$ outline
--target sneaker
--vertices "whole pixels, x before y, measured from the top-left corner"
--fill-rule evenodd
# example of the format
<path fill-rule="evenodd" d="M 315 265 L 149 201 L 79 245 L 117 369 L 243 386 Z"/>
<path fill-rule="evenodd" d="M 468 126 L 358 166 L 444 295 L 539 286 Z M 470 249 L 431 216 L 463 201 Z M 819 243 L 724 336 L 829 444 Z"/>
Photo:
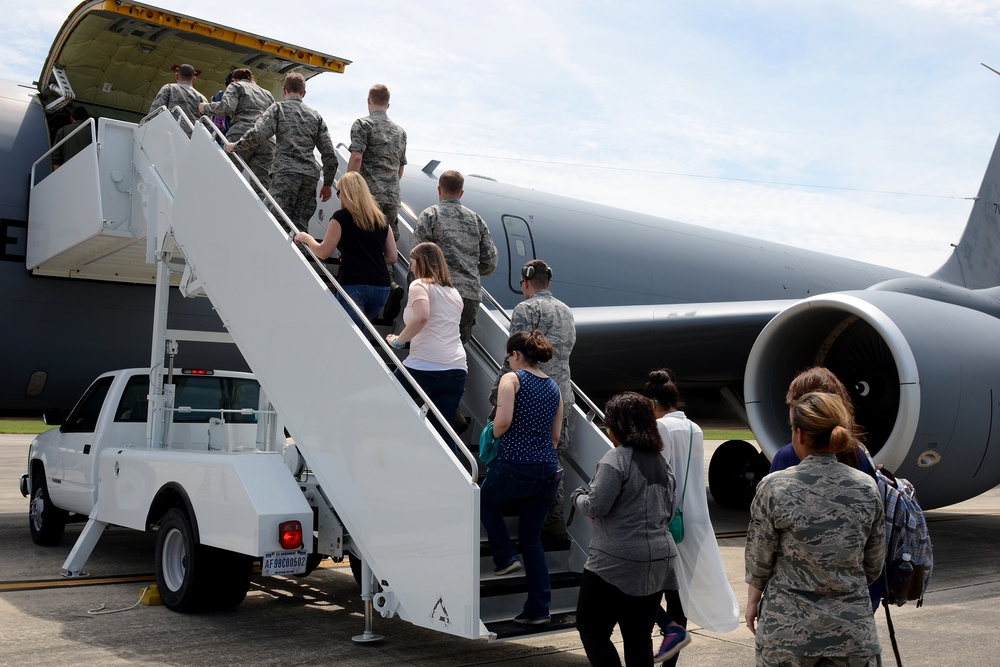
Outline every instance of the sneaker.
<path fill-rule="evenodd" d="M 539 616 L 530 616 L 523 612 L 513 619 L 514 622 L 522 625 L 537 626 L 546 625 L 551 622 L 551 618 L 549 615 Z"/>
<path fill-rule="evenodd" d="M 511 574 L 523 570 L 523 566 L 521 562 L 515 558 L 505 566 L 496 568 L 494 572 L 495 576 L 501 576 Z"/>
<path fill-rule="evenodd" d="M 691 642 L 691 638 L 684 628 L 677 626 L 668 626 L 664 631 L 664 638 L 660 647 L 654 655 L 653 662 L 657 664 L 661 663 L 677 655 L 681 649 Z"/>

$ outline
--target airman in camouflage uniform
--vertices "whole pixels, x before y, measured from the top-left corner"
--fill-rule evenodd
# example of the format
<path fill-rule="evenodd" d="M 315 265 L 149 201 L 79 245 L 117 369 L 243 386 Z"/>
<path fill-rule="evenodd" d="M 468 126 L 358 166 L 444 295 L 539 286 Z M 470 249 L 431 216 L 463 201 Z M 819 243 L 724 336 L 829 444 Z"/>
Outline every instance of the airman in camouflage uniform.
<path fill-rule="evenodd" d="M 384 84 L 376 84 L 370 89 L 367 102 L 370 115 L 356 120 L 351 129 L 350 158 L 347 171 L 359 171 L 367 183 L 372 194 L 390 225 L 395 239 L 399 240 L 398 221 L 398 211 L 400 204 L 399 182 L 406 164 L 406 132 L 387 117 L 386 112 L 389 107 L 390 92 Z"/>
<path fill-rule="evenodd" d="M 321 152 L 323 185 L 320 195 L 321 201 L 328 201 L 332 195 L 332 187 L 338 164 L 336 152 L 325 123 L 320 114 L 302 102 L 305 92 L 305 81 L 300 73 L 288 73 L 283 82 L 284 100 L 269 107 L 237 142 L 225 145 L 227 152 L 259 144 L 273 136 L 277 138 L 277 146 L 271 169 L 270 194 L 300 231 L 307 231 L 308 223 L 316 209 L 316 185 L 320 170 L 313 156 L 314 148 Z"/>
<path fill-rule="evenodd" d="M 463 344 L 469 340 L 481 300 L 481 287 L 480 276 L 490 275 L 497 266 L 498 254 L 487 225 L 479 215 L 460 203 L 464 185 L 464 177 L 457 171 L 449 170 L 440 176 L 438 190 L 440 203 L 427 208 L 421 214 L 416 224 L 413 240 L 414 245 L 427 241 L 436 243 L 442 250 L 450 272 L 453 285 L 463 297 L 464 306 L 460 322 L 460 337 Z"/>
<path fill-rule="evenodd" d="M 752 506 L 745 553 L 746 580 L 751 589 L 747 615 L 748 626 L 756 633 L 757 665 L 813 665 L 818 657 L 831 658 L 830 665 L 875 665 L 881 651 L 867 587 L 882 571 L 885 549 L 885 518 L 875 481 L 869 476 L 837 461 L 834 454 L 826 452 L 809 454 L 798 466 L 766 476 L 758 487 Z M 753 610 L 755 596 L 760 604 Z"/>
<path fill-rule="evenodd" d="M 225 137 L 232 142 L 237 142 L 250 129 L 265 110 L 275 103 L 273 94 L 254 83 L 252 72 L 248 69 L 241 68 L 233 71 L 233 80 L 227 87 L 219 101 L 202 104 L 198 107 L 202 114 L 231 117 L 231 123 Z M 270 184 L 270 172 L 275 152 L 275 141 L 272 137 L 255 146 L 241 146 L 237 153 L 247 164 L 264 187 L 268 188 Z"/>
<path fill-rule="evenodd" d="M 569 361 L 576 339 L 575 321 L 571 309 L 549 291 L 552 273 L 550 267 L 543 261 L 536 259 L 529 261 L 522 269 L 521 287 L 526 298 L 513 309 L 510 333 L 540 329 L 554 349 L 552 360 L 540 364 L 540 369 L 556 381 L 559 386 L 564 406 L 561 432 L 557 448 L 561 465 L 565 468 L 567 464 L 565 459 L 570 446 L 569 415 L 576 400 L 572 387 Z M 564 485 L 561 480 L 554 502 L 543 528 L 543 534 L 562 537 L 566 532 L 564 517 Z M 491 403 L 495 406 L 499 379 L 511 369 L 506 361 L 495 383 L 490 397 Z"/>
<path fill-rule="evenodd" d="M 162 86 L 150 107 L 150 114 L 162 107 L 172 108 L 178 105 L 193 123 L 201 116 L 199 105 L 208 101 L 204 95 L 194 88 L 194 83 L 196 79 L 196 71 L 194 67 L 188 64 L 181 64 L 175 72 L 176 83 L 166 84 Z"/>

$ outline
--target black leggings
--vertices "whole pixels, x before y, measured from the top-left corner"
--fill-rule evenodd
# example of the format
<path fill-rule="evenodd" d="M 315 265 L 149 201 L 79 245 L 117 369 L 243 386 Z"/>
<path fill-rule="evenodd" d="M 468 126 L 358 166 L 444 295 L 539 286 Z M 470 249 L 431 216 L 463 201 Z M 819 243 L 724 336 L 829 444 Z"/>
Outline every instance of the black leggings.
<path fill-rule="evenodd" d="M 652 644 L 651 635 L 661 596 L 660 592 L 645 596 L 630 596 L 592 572 L 584 568 L 580 589 L 577 610 L 577 628 L 587 656 L 593 667 L 621 667 L 621 660 L 611 638 L 615 624 L 619 626 L 624 644 L 625 663 L 627 667 L 652 666 Z"/>

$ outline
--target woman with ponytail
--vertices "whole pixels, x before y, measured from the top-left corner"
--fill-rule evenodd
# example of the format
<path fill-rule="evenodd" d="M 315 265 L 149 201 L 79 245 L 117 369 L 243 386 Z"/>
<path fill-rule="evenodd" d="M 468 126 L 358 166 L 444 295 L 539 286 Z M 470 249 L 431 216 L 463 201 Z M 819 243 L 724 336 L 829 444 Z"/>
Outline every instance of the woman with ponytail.
<path fill-rule="evenodd" d="M 676 479 L 675 512 L 681 512 L 684 530 L 683 538 L 677 545 L 679 556 L 677 561 L 678 589 L 665 591 L 667 610 L 658 608 L 657 624 L 663 637 L 653 661 L 671 667 L 677 662 L 677 652 L 691 641 L 686 629 L 688 619 L 704 629 L 716 632 L 729 632 L 738 628 L 740 617 L 738 603 L 727 576 L 709 513 L 704 478 L 704 445 L 702 428 L 686 416 L 682 400 L 672 372 L 668 368 L 650 372 L 643 394 L 652 401 L 657 428 L 664 443 L 662 453 Z"/>
<path fill-rule="evenodd" d="M 752 505 L 745 554 L 748 601 L 745 617 L 748 629 L 756 636 L 757 665 L 814 664 L 823 657 L 831 664 L 857 666 L 877 665 L 881 650 L 866 586 L 880 575 L 885 555 L 885 522 L 881 499 L 875 482 L 870 476 L 837 461 L 837 454 L 857 446 L 851 415 L 841 398 L 833 394 L 814 392 L 803 395 L 791 408 L 792 445 L 802 462 L 795 466 L 769 475 L 761 481 Z"/>
<path fill-rule="evenodd" d="M 521 613 L 512 620 L 523 625 L 544 625 L 550 622 L 551 587 L 541 537 L 543 524 L 553 501 L 561 476 L 555 444 L 559 442 L 563 405 L 558 384 L 540 369 L 539 365 L 551 359 L 555 351 L 542 332 L 536 328 L 530 332 L 520 331 L 509 337 L 505 361 L 512 370 L 501 377 L 497 397 L 497 408 L 493 429 L 494 436 L 500 439 L 496 461 L 489 469 L 481 488 L 481 518 L 492 548 L 496 576 L 502 576 L 524 570 L 528 594 Z M 523 562 L 519 561 L 502 513 L 502 505 L 515 504 L 519 507 L 519 541 Z"/>

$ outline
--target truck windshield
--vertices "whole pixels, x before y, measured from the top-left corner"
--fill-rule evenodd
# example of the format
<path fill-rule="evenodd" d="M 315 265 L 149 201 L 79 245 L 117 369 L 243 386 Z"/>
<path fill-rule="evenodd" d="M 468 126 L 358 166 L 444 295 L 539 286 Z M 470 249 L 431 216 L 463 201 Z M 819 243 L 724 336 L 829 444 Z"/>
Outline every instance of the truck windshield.
<path fill-rule="evenodd" d="M 257 423 L 257 414 L 220 413 L 221 410 L 259 409 L 260 387 L 256 380 L 215 376 L 175 376 L 175 407 L 188 407 L 194 410 L 209 410 L 213 412 L 175 412 L 174 421 L 178 423 L 206 423 L 212 418 L 224 417 L 227 423 Z M 148 407 L 149 379 L 147 375 L 136 375 L 129 379 L 116 412 L 115 422 L 146 422 Z"/>

